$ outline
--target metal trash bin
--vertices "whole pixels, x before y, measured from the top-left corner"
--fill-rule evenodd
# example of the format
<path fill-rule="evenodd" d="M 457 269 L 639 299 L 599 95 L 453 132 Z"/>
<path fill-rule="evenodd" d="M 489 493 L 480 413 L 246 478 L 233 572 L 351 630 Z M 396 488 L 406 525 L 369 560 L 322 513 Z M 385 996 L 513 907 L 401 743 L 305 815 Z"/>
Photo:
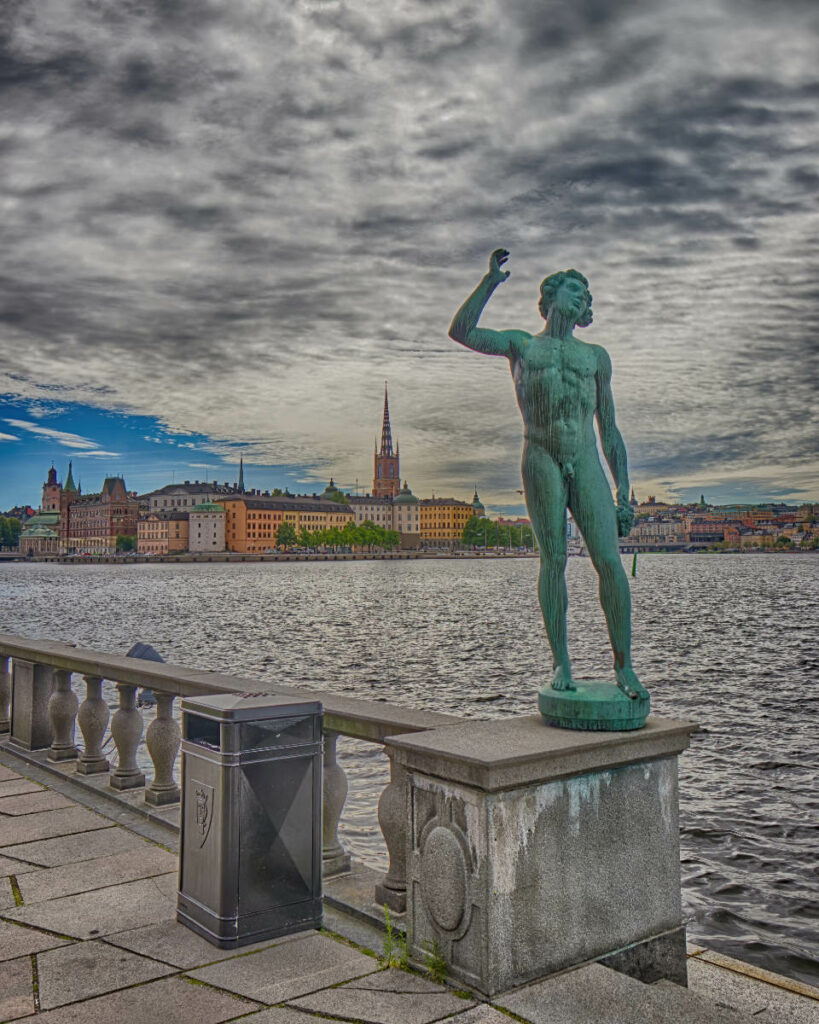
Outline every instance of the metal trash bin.
<path fill-rule="evenodd" d="M 233 948 L 304 929 L 322 926 L 321 859 L 321 703 L 268 694 L 223 694 L 182 701 L 182 763 L 181 848 L 177 919 L 220 948 Z"/>

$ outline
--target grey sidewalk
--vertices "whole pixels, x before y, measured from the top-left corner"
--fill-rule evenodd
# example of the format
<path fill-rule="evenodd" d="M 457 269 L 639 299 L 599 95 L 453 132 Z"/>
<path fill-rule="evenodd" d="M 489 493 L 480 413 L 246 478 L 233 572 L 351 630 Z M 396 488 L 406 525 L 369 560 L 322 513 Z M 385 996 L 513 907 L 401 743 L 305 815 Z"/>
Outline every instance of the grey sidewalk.
<path fill-rule="evenodd" d="M 220 951 L 175 922 L 176 854 L 118 823 L 72 801 L 61 784 L 59 793 L 38 784 L 43 772 L 23 764 L 13 770 L 0 764 L 0 1022 L 36 1018 L 46 1024 L 147 1024 L 171 1022 L 206 1024 L 241 1019 L 251 1024 L 308 1024 L 319 1019 L 373 1024 L 418 1024 L 446 1020 L 459 1024 L 508 1024 L 509 1019 L 544 1024 L 623 1024 L 652 1021 L 694 1024 L 752 1021 L 788 1024 L 819 1024 L 819 992 L 703 950 L 693 950 L 689 962 L 692 991 L 665 983 L 648 986 L 596 964 L 499 996 L 492 1007 L 414 973 L 382 968 L 374 955 L 335 935 L 313 931 L 235 951 Z"/>

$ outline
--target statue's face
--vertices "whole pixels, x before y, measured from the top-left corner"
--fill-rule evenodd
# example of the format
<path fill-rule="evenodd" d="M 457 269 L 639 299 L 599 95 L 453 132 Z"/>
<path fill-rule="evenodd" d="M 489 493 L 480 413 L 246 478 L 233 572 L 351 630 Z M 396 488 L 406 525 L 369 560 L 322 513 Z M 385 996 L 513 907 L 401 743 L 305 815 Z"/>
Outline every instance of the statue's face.
<path fill-rule="evenodd" d="M 581 281 L 573 278 L 566 278 L 560 285 L 555 295 L 553 304 L 561 314 L 571 317 L 576 323 L 585 311 L 588 305 L 588 291 Z"/>

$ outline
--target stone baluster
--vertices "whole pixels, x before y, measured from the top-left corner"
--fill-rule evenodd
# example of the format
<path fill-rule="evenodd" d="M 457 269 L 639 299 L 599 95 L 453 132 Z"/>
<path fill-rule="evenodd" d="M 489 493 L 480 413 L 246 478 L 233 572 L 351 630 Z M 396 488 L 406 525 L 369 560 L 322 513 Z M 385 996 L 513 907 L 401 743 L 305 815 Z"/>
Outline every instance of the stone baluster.
<path fill-rule="evenodd" d="M 145 776 L 136 764 L 136 755 L 143 728 L 142 717 L 136 706 L 137 686 L 123 683 L 116 683 L 119 696 L 119 707 L 111 720 L 111 730 L 118 752 L 118 767 L 111 773 L 110 782 L 111 787 L 120 790 L 142 787 L 145 783 Z"/>
<path fill-rule="evenodd" d="M 348 782 L 343 768 L 338 764 L 336 747 L 339 734 L 327 731 L 324 736 L 322 823 L 322 867 L 324 878 L 340 874 L 350 869 L 351 858 L 340 842 L 338 835 L 338 825 L 348 792 Z"/>
<path fill-rule="evenodd" d="M 0 655 L 0 733 L 7 733 L 10 729 L 11 678 L 9 668 L 9 657 L 4 655 Z"/>
<path fill-rule="evenodd" d="M 84 679 L 86 687 L 86 696 L 79 709 L 78 720 L 84 743 L 84 750 L 77 763 L 77 772 L 83 774 L 94 774 L 108 772 L 109 764 L 103 753 L 102 746 L 109 718 L 109 710 L 107 702 L 102 697 L 103 678 L 93 675 L 85 675 Z"/>
<path fill-rule="evenodd" d="M 48 706 L 53 738 L 47 754 L 48 761 L 75 760 L 78 756 L 78 750 L 74 742 L 75 726 L 78 710 L 78 700 L 72 689 L 72 675 L 70 671 L 57 668 L 54 673 L 55 687 L 50 697 Z"/>
<path fill-rule="evenodd" d="M 157 702 L 156 717 L 150 724 L 146 732 L 146 744 L 154 765 L 154 777 L 145 794 L 145 802 L 154 805 L 163 805 L 177 802 L 180 798 L 180 789 L 174 778 L 174 766 L 181 740 L 181 731 L 173 716 L 174 695 L 155 690 L 154 694 Z"/>
<path fill-rule="evenodd" d="M 390 782 L 382 792 L 378 806 L 378 819 L 389 854 L 389 868 L 382 881 L 375 888 L 375 901 L 379 904 L 386 904 L 395 913 L 406 912 L 407 868 L 407 832 L 408 826 L 407 803 L 407 777 L 405 768 L 390 757 Z"/>
<path fill-rule="evenodd" d="M 49 704 L 54 688 L 54 670 L 49 666 L 14 657 L 13 662 L 10 742 L 27 750 L 40 750 L 50 747 L 53 737 L 49 709 Z"/>

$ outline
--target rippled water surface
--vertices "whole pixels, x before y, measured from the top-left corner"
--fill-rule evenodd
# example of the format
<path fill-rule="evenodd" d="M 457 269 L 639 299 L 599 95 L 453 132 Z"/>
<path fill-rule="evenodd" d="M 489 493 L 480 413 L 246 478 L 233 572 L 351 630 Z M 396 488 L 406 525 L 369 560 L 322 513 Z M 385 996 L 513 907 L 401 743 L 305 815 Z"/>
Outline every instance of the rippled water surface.
<path fill-rule="evenodd" d="M 547 677 L 548 651 L 535 598 L 537 561 L 464 559 L 403 562 L 71 566 L 15 563 L 0 565 L 0 631 L 70 641 L 105 651 L 124 652 L 137 640 L 152 642 L 168 661 L 303 686 L 312 686 L 472 717 L 497 717 L 534 711 L 536 689 Z M 634 661 L 658 714 L 692 719 L 703 725 L 681 762 L 681 830 L 683 890 L 691 938 L 781 973 L 819 984 L 817 864 L 819 851 L 816 684 L 819 661 L 819 557 L 794 555 L 644 555 L 631 582 L 634 605 Z M 376 865 L 385 860 L 374 809 L 386 777 L 385 758 L 379 749 L 346 740 L 341 755 L 351 783 L 341 838 L 356 854 Z M 607 674 L 611 661 L 592 568 L 587 558 L 569 559 L 571 643 L 577 677 Z"/>

